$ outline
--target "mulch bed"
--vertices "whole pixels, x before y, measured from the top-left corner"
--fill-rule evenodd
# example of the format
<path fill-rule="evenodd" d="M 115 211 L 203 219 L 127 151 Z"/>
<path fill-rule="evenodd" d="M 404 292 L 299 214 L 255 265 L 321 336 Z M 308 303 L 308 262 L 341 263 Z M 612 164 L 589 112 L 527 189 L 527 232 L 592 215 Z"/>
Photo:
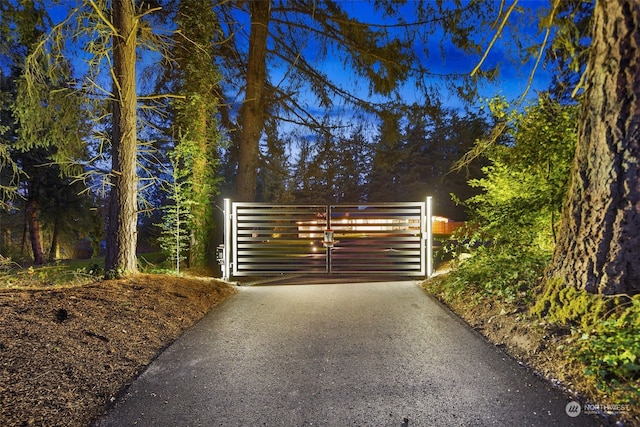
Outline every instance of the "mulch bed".
<path fill-rule="evenodd" d="M 78 287 L 25 289 L 0 289 L 0 426 L 86 426 L 105 411 L 118 394 L 165 348 L 216 305 L 237 291 L 234 287 L 215 279 L 142 274 L 124 279 L 98 282 Z"/>

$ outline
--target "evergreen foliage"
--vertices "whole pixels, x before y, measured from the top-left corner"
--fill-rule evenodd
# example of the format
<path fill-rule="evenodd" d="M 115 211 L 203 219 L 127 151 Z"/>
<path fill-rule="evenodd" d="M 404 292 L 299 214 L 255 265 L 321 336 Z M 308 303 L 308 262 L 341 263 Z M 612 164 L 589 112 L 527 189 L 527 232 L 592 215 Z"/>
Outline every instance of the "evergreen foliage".
<path fill-rule="evenodd" d="M 59 201 L 71 193 L 82 191 L 68 178 L 80 172 L 79 161 L 86 159 L 84 116 L 81 106 L 82 98 L 73 88 L 72 66 L 63 56 L 64 43 L 55 43 L 42 50 L 44 35 L 50 27 L 45 5 L 32 1 L 3 4 L 2 29 L 7 39 L 2 58 L 9 66 L 11 82 L 2 85 L 5 112 L 2 121 L 8 125 L 3 127 L 5 145 L 9 150 L 0 149 L 3 166 L 11 165 L 20 170 L 20 174 L 8 174 L 3 169 L 2 177 L 19 188 L 27 203 L 12 202 L 11 208 L 23 207 L 35 264 L 42 264 L 46 262 L 41 234 L 48 225 L 53 230 L 49 258 L 55 258 L 63 222 L 51 212 L 53 206 L 61 207 Z M 68 209 L 70 217 L 74 207 L 84 206 L 86 195 L 73 197 L 78 203 Z M 93 216 L 86 212 L 87 219 Z"/>
<path fill-rule="evenodd" d="M 174 96 L 170 106 L 171 124 L 167 132 L 173 141 L 172 167 L 181 171 L 179 179 L 180 194 L 176 196 L 176 190 L 169 193 L 180 198 L 181 209 L 187 209 L 189 213 L 182 224 L 183 232 L 188 240 L 188 261 L 190 266 L 201 267 L 206 265 L 208 250 L 214 229 L 213 214 L 213 199 L 217 193 L 220 180 L 218 174 L 220 149 L 223 141 L 216 115 L 218 111 L 219 101 L 217 91 L 221 77 L 214 63 L 214 48 L 219 32 L 218 19 L 214 12 L 212 2 L 196 0 L 181 0 L 178 5 L 175 16 L 177 29 L 173 36 L 174 49 L 170 57 L 164 57 L 161 64 L 164 71 L 159 85 Z M 176 211 L 175 216 L 181 217 Z"/>
<path fill-rule="evenodd" d="M 264 152 L 260 159 L 261 163 L 258 175 L 258 183 L 257 200 L 262 202 L 279 203 L 292 203 L 296 200 L 293 192 L 296 185 L 295 183 L 302 178 L 298 175 L 293 175 L 293 165 L 290 164 L 290 152 L 288 147 L 294 147 L 293 136 L 290 134 L 281 134 L 278 130 L 278 122 L 272 118 L 266 121 L 265 128 L 266 140 Z"/>
<path fill-rule="evenodd" d="M 182 166 L 184 164 L 178 151 L 170 154 L 171 166 L 171 181 L 162 183 L 168 196 L 169 203 L 162 207 L 162 222 L 155 225 L 161 228 L 161 234 L 157 240 L 162 250 L 167 256 L 173 269 L 179 274 L 182 264 L 187 258 L 190 246 L 190 231 L 189 227 L 192 223 L 192 206 L 194 202 L 188 193 L 192 184 L 188 180 L 191 174 L 191 170 Z"/>
<path fill-rule="evenodd" d="M 368 200 L 375 201 L 422 200 L 430 194 L 437 202 L 435 209 L 437 215 L 458 219 L 466 219 L 466 213 L 451 200 L 451 193 L 458 199 L 466 199 L 476 193 L 467 183 L 467 179 L 479 177 L 481 161 L 473 161 L 464 171 L 452 171 L 455 162 L 472 147 L 474 143 L 486 133 L 489 124 L 483 116 L 469 112 L 464 115 L 452 109 L 445 108 L 438 104 L 414 105 L 403 108 L 397 108 L 381 115 L 381 121 L 372 156 L 372 164 L 367 187 Z"/>
<path fill-rule="evenodd" d="M 14 120 L 13 119 L 11 109 L 15 92 L 12 82 L 11 76 L 5 76 L 0 67 L 0 210 L 10 209 L 12 200 L 17 196 L 18 184 L 20 173 L 19 167 L 11 155 L 11 149 L 12 143 L 15 138 Z"/>
<path fill-rule="evenodd" d="M 332 122 L 327 118 L 322 126 L 313 134 L 300 137 L 298 161 L 294 167 L 291 189 L 294 200 L 300 203 L 356 203 L 368 200 L 368 192 L 367 179 L 370 174 L 372 150 L 371 144 L 365 134 L 364 126 L 352 124 L 343 124 L 337 121 Z M 327 130 L 333 128 L 333 133 Z"/>
<path fill-rule="evenodd" d="M 219 66 L 224 76 L 223 90 L 228 99 L 243 99 L 236 124 L 233 120 L 235 104 L 230 104 L 221 124 L 234 131 L 233 161 L 237 163 L 235 180 L 239 200 L 255 200 L 255 181 L 260 163 L 260 141 L 270 114 L 292 126 L 303 128 L 302 133 L 316 133 L 323 122 L 317 119 L 317 107 L 334 114 L 353 111 L 379 114 L 394 109 L 402 100 L 403 93 L 414 85 L 417 92 L 435 94 L 445 87 L 472 100 L 477 80 L 496 76 L 495 66 L 472 75 L 464 73 L 442 74 L 430 68 L 429 58 L 437 55 L 439 48 L 452 47 L 466 53 L 479 51 L 477 29 L 478 25 L 491 25 L 494 11 L 498 9 L 494 2 L 482 1 L 463 4 L 456 2 L 406 2 L 384 1 L 355 4 L 335 2 L 291 2 L 275 0 L 256 3 L 223 2 L 217 10 L 227 42 L 220 45 Z M 325 64 L 349 70 L 348 74 L 336 77 L 316 64 Z M 246 22 L 250 23 L 249 31 L 240 27 Z M 285 70 L 283 74 L 272 70 Z"/>

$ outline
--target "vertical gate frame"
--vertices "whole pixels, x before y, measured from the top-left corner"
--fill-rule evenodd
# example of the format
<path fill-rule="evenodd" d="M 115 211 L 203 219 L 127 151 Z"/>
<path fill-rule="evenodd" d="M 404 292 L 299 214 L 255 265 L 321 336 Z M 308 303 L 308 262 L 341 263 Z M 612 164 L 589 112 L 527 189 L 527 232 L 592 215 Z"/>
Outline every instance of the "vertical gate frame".
<path fill-rule="evenodd" d="M 428 278 L 432 276 L 433 272 L 433 235 L 432 228 L 433 230 L 432 213 L 432 197 L 430 196 L 426 198 L 426 214 L 424 217 L 426 224 L 426 233 L 425 239 L 426 247 L 426 277 Z"/>
<path fill-rule="evenodd" d="M 222 280 L 229 280 L 231 276 L 231 270 L 232 236 L 233 230 L 231 222 L 232 220 L 232 213 L 231 208 L 232 206 L 231 199 L 225 197 L 224 201 L 223 214 L 224 218 L 223 220 L 224 236 L 222 266 Z"/>

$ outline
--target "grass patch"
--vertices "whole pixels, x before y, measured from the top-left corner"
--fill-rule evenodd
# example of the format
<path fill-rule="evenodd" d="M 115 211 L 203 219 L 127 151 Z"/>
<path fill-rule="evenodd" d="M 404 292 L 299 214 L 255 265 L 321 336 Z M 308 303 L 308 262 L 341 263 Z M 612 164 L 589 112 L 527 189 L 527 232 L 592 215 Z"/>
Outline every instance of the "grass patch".
<path fill-rule="evenodd" d="M 33 266 L 25 268 L 7 258 L 2 257 L 0 261 L 0 288 L 47 288 L 80 286 L 104 279 L 104 257 L 96 257 L 89 259 L 75 260 L 59 260 L 45 266 Z M 163 266 L 165 255 L 160 252 L 138 254 L 138 265 L 140 272 L 172 274 L 173 272 Z"/>

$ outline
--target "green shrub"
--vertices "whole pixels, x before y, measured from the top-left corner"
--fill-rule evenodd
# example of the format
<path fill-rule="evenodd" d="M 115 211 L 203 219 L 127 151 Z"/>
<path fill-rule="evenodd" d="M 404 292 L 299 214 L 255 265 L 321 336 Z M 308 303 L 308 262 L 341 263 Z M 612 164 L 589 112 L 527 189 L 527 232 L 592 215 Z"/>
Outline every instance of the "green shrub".
<path fill-rule="evenodd" d="M 593 378 L 598 389 L 606 393 L 624 392 L 623 403 L 633 404 L 640 400 L 640 338 L 640 296 L 637 296 L 630 301 L 630 306 L 619 315 L 614 314 L 608 318 L 597 323 L 590 332 L 585 332 L 577 342 L 571 355 L 586 365 L 585 374 Z"/>
<path fill-rule="evenodd" d="M 452 292 L 462 292 L 467 290 L 478 293 L 480 297 L 484 296 L 499 297 L 510 303 L 516 301 L 525 303 L 531 300 L 533 290 L 536 286 L 549 260 L 549 253 L 518 247 L 508 247 L 483 247 L 476 250 L 472 253 L 471 257 L 460 262 L 457 268 L 452 271 L 446 280 L 446 287 Z"/>

